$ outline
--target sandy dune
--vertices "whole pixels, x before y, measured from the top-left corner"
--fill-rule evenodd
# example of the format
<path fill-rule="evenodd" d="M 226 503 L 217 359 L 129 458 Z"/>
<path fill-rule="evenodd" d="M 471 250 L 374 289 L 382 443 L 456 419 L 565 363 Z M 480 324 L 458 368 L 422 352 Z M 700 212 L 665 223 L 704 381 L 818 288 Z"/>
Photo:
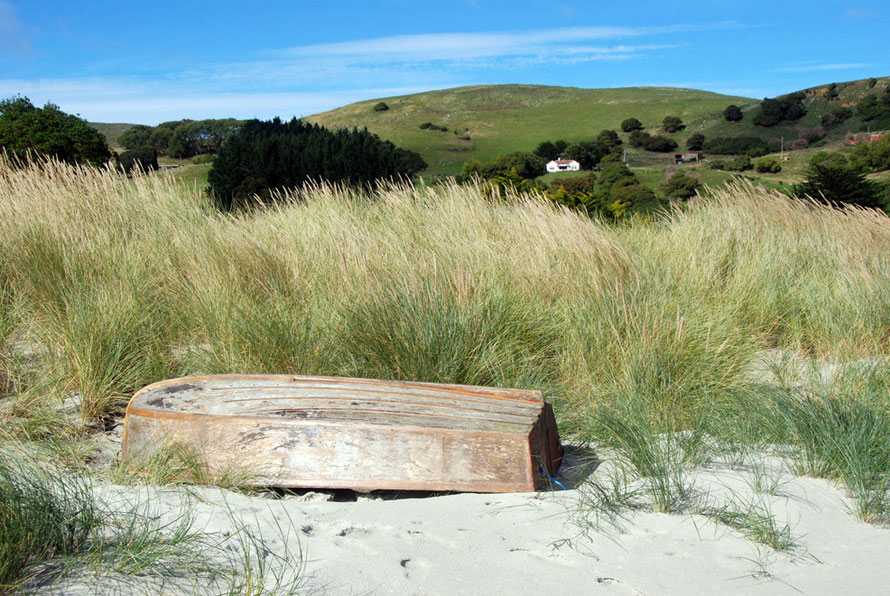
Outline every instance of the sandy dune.
<path fill-rule="evenodd" d="M 302 551 L 306 561 L 301 580 L 303 593 L 343 594 L 599 594 L 885 594 L 890 582 L 890 530 L 861 523 L 851 514 L 852 502 L 830 481 L 788 475 L 779 461 L 763 455 L 755 462 L 770 480 L 769 494 L 754 491 L 754 473 L 744 468 L 715 464 L 692 473 L 699 500 L 717 504 L 758 504 L 775 516 L 778 529 L 789 525 L 793 547 L 780 552 L 698 514 L 657 514 L 643 504 L 616 524 L 590 524 L 596 517 L 579 515 L 579 503 L 588 494 L 583 487 L 536 494 L 457 494 L 421 497 L 315 493 L 253 496 L 215 489 L 139 489 L 131 487 L 103 487 L 107 499 L 147 498 L 164 515 L 174 516 L 186 506 L 193 508 L 196 527 L 222 538 L 233 530 L 232 514 L 264 536 L 271 551 L 284 552 L 285 537 L 291 552 Z"/>

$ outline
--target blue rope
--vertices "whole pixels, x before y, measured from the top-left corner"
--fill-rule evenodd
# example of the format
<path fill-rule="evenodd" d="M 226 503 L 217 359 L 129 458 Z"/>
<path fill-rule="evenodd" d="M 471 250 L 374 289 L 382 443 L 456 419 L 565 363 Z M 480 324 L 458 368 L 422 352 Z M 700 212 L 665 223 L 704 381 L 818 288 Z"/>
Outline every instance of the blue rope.
<path fill-rule="evenodd" d="M 547 472 L 546 468 L 542 463 L 541 468 L 541 469 L 545 476 L 553 483 L 554 483 L 559 486 L 564 490 L 567 490 L 565 486 L 560 482 L 554 478 Z"/>

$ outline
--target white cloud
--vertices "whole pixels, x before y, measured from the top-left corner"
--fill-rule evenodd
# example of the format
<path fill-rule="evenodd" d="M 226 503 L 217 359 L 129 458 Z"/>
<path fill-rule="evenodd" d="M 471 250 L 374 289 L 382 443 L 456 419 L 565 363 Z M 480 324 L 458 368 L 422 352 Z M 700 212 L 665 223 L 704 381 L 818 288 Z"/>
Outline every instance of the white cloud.
<path fill-rule="evenodd" d="M 875 65 L 868 63 L 827 63 L 823 64 L 811 64 L 792 66 L 774 69 L 770 72 L 813 72 L 818 71 L 843 70 L 865 68 L 873 67 Z"/>
<path fill-rule="evenodd" d="M 470 58 L 549 54 L 580 47 L 586 47 L 593 53 L 609 49 L 593 46 L 575 46 L 580 43 L 686 32 L 695 27 L 688 25 L 675 25 L 662 27 L 575 27 L 555 29 L 509 32 L 451 33 L 405 35 L 294 47 L 269 53 L 276 58 L 349 58 L 360 61 L 455 60 Z"/>
<path fill-rule="evenodd" d="M 0 79 L 0 98 L 18 93 L 28 96 L 36 104 L 51 100 L 63 109 L 97 121 L 132 121 L 151 123 L 172 118 L 204 118 L 220 116 L 253 117 L 305 115 L 364 99 L 458 86 L 478 79 L 478 71 L 505 71 L 556 64 L 573 64 L 641 59 L 677 45 L 673 39 L 677 34 L 706 29 L 737 27 L 734 23 L 720 23 L 706 26 L 674 25 L 659 27 L 571 27 L 556 29 L 504 32 L 447 33 L 404 35 L 303 46 L 265 52 L 243 62 L 194 64 L 183 70 L 168 72 L 151 80 L 137 76 L 105 78 L 61 79 Z M 12 5 L 0 0 L 0 15 Z"/>
<path fill-rule="evenodd" d="M 51 101 L 67 112 L 77 114 L 90 121 L 143 123 L 153 125 L 163 121 L 184 118 L 202 119 L 227 117 L 268 119 L 277 116 L 286 119 L 305 116 L 369 98 L 409 94 L 430 90 L 425 87 L 385 87 L 313 92 L 225 93 L 182 93 L 171 87 L 134 84 L 114 79 L 93 79 L 86 83 L 77 80 L 24 82 L 12 80 L 0 80 L 0 97 L 6 97 L 18 92 L 29 97 L 36 106 Z"/>

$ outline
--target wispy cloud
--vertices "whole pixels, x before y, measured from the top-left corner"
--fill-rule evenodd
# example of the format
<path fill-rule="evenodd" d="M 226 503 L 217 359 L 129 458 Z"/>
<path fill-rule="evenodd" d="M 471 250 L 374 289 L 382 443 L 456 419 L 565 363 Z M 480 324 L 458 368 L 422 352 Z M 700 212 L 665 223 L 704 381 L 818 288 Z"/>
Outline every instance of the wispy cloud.
<path fill-rule="evenodd" d="M 846 10 L 844 13 L 844 17 L 848 19 L 862 20 L 879 19 L 884 17 L 884 13 L 878 9 L 868 8 L 857 7 Z"/>
<path fill-rule="evenodd" d="M 555 65 L 642 60 L 679 45 L 689 37 L 685 33 L 709 29 L 739 27 L 731 22 L 706 25 L 672 25 L 657 27 L 573 27 L 527 31 L 418 34 L 300 46 L 258 53 L 241 62 L 197 63 L 183 69 L 139 75 L 72 79 L 0 80 L 0 97 L 22 92 L 36 102 L 53 101 L 67 111 L 79 112 L 87 119 L 153 122 L 171 117 L 213 117 L 218 115 L 271 117 L 309 114 L 359 100 L 476 83 L 481 78 L 491 80 L 491 71 L 513 72 Z M 0 0 L 0 11 L 9 3 Z"/>
<path fill-rule="evenodd" d="M 471 58 L 540 55 L 557 55 L 564 52 L 576 53 L 580 47 L 592 53 L 599 53 L 610 49 L 599 46 L 579 45 L 592 42 L 688 32 L 700 27 L 682 24 L 660 27 L 577 27 L 543 30 L 504 32 L 457 33 L 403 35 L 343 42 L 302 46 L 271 52 L 270 55 L 279 58 L 349 58 L 361 61 L 457 60 Z"/>
<path fill-rule="evenodd" d="M 0 0 L 0 54 L 21 54 L 29 52 L 31 48 L 29 32 L 23 24 L 18 18 L 16 6 L 6 1 Z"/>
<path fill-rule="evenodd" d="M 857 69 L 873 67 L 875 65 L 868 63 L 828 63 L 824 64 L 815 64 L 791 66 L 773 69 L 770 72 L 812 72 L 819 71 L 842 70 Z"/>

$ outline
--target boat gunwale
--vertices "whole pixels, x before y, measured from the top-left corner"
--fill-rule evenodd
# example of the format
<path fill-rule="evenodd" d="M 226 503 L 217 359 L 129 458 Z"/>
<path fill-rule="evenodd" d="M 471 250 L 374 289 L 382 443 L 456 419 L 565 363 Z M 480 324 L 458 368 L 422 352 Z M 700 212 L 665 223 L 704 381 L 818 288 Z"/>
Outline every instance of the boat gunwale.
<path fill-rule="evenodd" d="M 403 404 L 421 408 L 426 407 L 446 410 L 446 412 L 417 412 L 368 408 L 308 407 L 301 408 L 297 404 L 301 396 L 266 397 L 227 399 L 221 403 L 285 400 L 293 400 L 296 407 L 272 409 L 267 412 L 257 411 L 238 414 L 226 414 L 203 411 L 187 411 L 155 406 L 144 403 L 153 391 L 180 384 L 201 383 L 206 386 L 196 388 L 203 392 L 217 390 L 242 390 L 247 391 L 262 390 L 264 386 L 230 387 L 215 387 L 206 385 L 219 380 L 233 380 L 250 381 L 274 378 L 286 382 L 295 380 L 295 375 L 212 375 L 175 378 L 153 383 L 139 390 L 128 403 L 126 413 L 154 417 L 151 412 L 175 413 L 184 419 L 200 416 L 217 416 L 228 419 L 239 417 L 254 420 L 278 421 L 295 419 L 271 413 L 284 411 L 353 412 L 377 413 L 392 416 L 425 416 L 431 419 L 460 420 L 468 423 L 515 426 L 517 431 L 526 430 L 533 426 L 540 414 L 539 409 L 544 401 L 513 398 L 489 400 L 488 396 L 480 395 L 476 400 L 444 393 L 441 398 L 466 402 L 466 405 L 450 405 L 446 403 L 435 403 L 438 396 L 428 394 L 429 400 L 410 400 L 412 385 L 428 386 L 436 384 L 394 381 L 403 386 L 400 392 L 387 392 L 382 386 L 383 382 L 374 383 L 378 387 L 367 390 L 361 387 L 361 383 L 350 383 L 354 388 L 345 387 L 345 391 L 354 390 L 358 394 L 353 396 L 307 396 L 307 399 L 328 400 L 374 401 L 368 396 L 362 396 L 360 392 L 394 395 L 395 399 L 381 401 L 396 406 Z M 291 389 L 295 391 L 330 388 L 326 385 L 289 387 L 285 384 L 269 388 L 284 391 Z M 348 425 L 356 424 L 347 419 L 337 421 L 325 419 L 325 423 L 341 422 Z M 299 379 L 339 379 L 331 377 L 297 377 Z M 531 390 L 515 390 L 539 395 L 541 391 Z M 318 424 L 319 419 L 296 419 Z M 492 404 L 492 409 L 478 407 L 485 403 Z M 375 424 L 368 422 L 369 426 L 380 427 L 388 424 Z M 424 428 L 443 428 L 438 426 L 420 426 Z M 342 378 L 348 382 L 353 378 Z M 481 429 L 461 429 L 477 431 Z"/>
<path fill-rule="evenodd" d="M 190 382 L 211 382 L 224 380 L 247 381 L 262 379 L 297 382 L 305 380 L 311 382 L 326 382 L 338 386 L 349 384 L 364 384 L 389 387 L 393 385 L 407 388 L 414 387 L 431 389 L 448 394 L 457 394 L 463 397 L 474 397 L 502 401 L 535 404 L 544 403 L 543 394 L 539 390 L 438 383 L 396 380 L 387 380 L 346 377 L 314 376 L 307 375 L 224 374 L 220 375 L 200 375 L 181 377 L 154 382 L 137 391 L 133 399 L 143 393 L 165 386 Z M 234 387 L 219 387 L 208 390 L 230 390 Z M 521 393 L 529 397 L 510 395 L 504 393 Z"/>

